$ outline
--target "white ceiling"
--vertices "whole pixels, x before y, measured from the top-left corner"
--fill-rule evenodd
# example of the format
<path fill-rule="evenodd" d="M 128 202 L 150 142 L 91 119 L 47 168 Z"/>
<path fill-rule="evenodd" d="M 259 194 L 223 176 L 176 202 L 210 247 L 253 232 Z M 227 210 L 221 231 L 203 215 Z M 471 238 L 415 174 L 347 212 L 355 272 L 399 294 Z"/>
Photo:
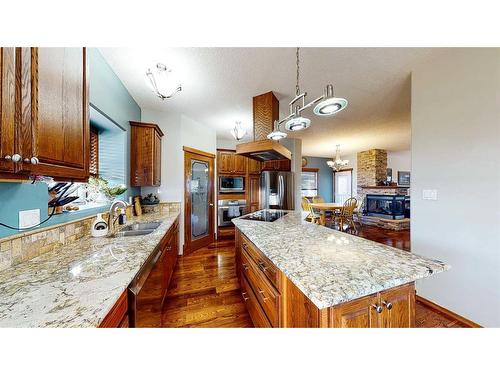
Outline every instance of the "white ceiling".
<path fill-rule="evenodd" d="M 145 109 L 182 113 L 193 119 L 216 129 L 218 140 L 231 139 L 229 132 L 237 119 L 250 133 L 244 141 L 251 141 L 252 115 L 252 97 L 272 90 L 280 101 L 281 117 L 285 117 L 295 90 L 295 48 L 101 48 L 100 51 L 140 106 Z M 300 71 L 302 91 L 307 91 L 309 100 L 320 96 L 326 83 L 333 83 L 336 96 L 345 97 L 349 102 L 348 108 L 333 117 L 320 118 L 307 111 L 306 116 L 312 120 L 311 128 L 289 135 L 303 140 L 303 155 L 331 157 L 336 145 L 340 143 L 342 154 L 349 154 L 372 148 L 381 148 L 393 151 L 410 149 L 410 115 L 411 71 L 417 65 L 443 50 L 426 48 L 301 48 Z M 155 96 L 144 82 L 145 70 L 160 61 L 171 68 L 182 84 L 182 91 L 169 100 L 163 101 Z"/>

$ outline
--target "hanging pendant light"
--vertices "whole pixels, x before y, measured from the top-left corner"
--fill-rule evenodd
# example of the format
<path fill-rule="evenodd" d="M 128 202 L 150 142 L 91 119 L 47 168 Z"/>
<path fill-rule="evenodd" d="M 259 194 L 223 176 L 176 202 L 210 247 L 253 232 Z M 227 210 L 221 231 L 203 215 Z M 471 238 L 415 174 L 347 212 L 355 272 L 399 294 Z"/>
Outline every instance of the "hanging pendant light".
<path fill-rule="evenodd" d="M 176 82 L 174 78 L 171 70 L 161 63 L 157 63 L 156 67 L 153 69 L 148 69 L 146 73 L 146 82 L 151 89 L 155 94 L 157 96 L 163 100 L 171 98 L 174 94 L 182 90 L 182 86 Z"/>
<path fill-rule="evenodd" d="M 289 104 L 290 110 L 290 114 L 286 117 L 278 121 L 278 125 L 285 123 L 285 129 L 289 131 L 299 131 L 308 128 L 311 124 L 311 120 L 308 118 L 302 115 L 302 112 L 308 108 L 314 106 L 313 113 L 319 116 L 331 116 L 346 108 L 348 103 L 347 99 L 334 97 L 333 89 L 333 85 L 329 84 L 325 87 L 323 95 L 308 103 L 305 100 L 307 93 L 303 92 L 301 93 L 299 85 L 300 73 L 300 62 L 299 47 L 296 50 L 296 78 L 295 97 Z M 274 133 L 274 131 L 268 135 L 268 139 L 274 139 L 270 136 Z"/>
<path fill-rule="evenodd" d="M 342 160 L 340 154 L 340 145 L 336 145 L 336 153 L 335 158 L 336 159 L 327 161 L 327 165 L 331 168 L 336 172 L 347 166 L 349 162 L 348 160 Z"/>
<path fill-rule="evenodd" d="M 247 133 L 247 130 L 242 127 L 240 121 L 237 121 L 235 124 L 234 128 L 230 130 L 231 135 L 235 138 L 236 141 L 240 141 Z"/>
<path fill-rule="evenodd" d="M 279 121 L 275 121 L 273 131 L 267 135 L 267 138 L 273 140 L 278 141 L 282 139 L 287 137 L 287 134 L 285 133 L 280 131 L 280 126 L 278 122 Z"/>

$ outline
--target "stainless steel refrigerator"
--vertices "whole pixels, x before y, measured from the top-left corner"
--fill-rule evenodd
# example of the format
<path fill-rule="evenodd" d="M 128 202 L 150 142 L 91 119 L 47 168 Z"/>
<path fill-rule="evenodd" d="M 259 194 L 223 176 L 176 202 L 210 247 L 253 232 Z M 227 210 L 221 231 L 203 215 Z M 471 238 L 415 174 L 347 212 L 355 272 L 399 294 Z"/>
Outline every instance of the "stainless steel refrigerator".
<path fill-rule="evenodd" d="M 293 172 L 271 171 L 264 171 L 261 175 L 260 185 L 261 195 L 261 205 L 263 209 L 275 209 L 294 210 L 295 197 L 294 190 L 294 176 Z"/>

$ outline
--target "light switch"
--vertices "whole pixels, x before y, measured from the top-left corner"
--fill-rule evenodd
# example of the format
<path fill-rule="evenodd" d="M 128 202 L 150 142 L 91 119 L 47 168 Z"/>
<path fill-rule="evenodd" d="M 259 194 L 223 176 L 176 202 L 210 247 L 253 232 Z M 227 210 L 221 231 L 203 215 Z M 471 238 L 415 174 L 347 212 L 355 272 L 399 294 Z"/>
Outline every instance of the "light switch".
<path fill-rule="evenodd" d="M 40 222 L 40 209 L 32 209 L 34 210 L 29 210 L 19 211 L 19 228 L 23 229 L 26 228 L 38 225 Z"/>
<path fill-rule="evenodd" d="M 437 190 L 433 189 L 423 189 L 423 199 L 426 200 L 437 200 Z"/>

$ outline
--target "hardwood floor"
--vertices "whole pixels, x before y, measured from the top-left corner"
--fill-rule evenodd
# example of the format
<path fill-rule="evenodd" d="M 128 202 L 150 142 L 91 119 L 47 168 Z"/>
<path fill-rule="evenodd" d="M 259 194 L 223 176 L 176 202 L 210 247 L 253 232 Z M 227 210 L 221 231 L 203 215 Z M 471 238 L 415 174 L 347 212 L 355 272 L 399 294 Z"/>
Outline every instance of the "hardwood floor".
<path fill-rule="evenodd" d="M 219 240 L 214 243 L 178 260 L 169 289 L 162 316 L 162 326 L 171 328 L 178 327 L 225 327 L 240 328 L 253 326 L 240 294 L 239 286 L 235 271 L 235 260 L 234 235 Z M 425 328 L 452 328 L 465 327 L 461 323 L 442 314 L 416 301 L 416 327 Z M 401 233 L 384 238 L 384 232 L 377 228 L 364 226 L 359 232 L 362 237 L 392 246 L 409 250 L 409 233 L 407 233 L 408 239 L 404 238 L 405 234 Z"/>

